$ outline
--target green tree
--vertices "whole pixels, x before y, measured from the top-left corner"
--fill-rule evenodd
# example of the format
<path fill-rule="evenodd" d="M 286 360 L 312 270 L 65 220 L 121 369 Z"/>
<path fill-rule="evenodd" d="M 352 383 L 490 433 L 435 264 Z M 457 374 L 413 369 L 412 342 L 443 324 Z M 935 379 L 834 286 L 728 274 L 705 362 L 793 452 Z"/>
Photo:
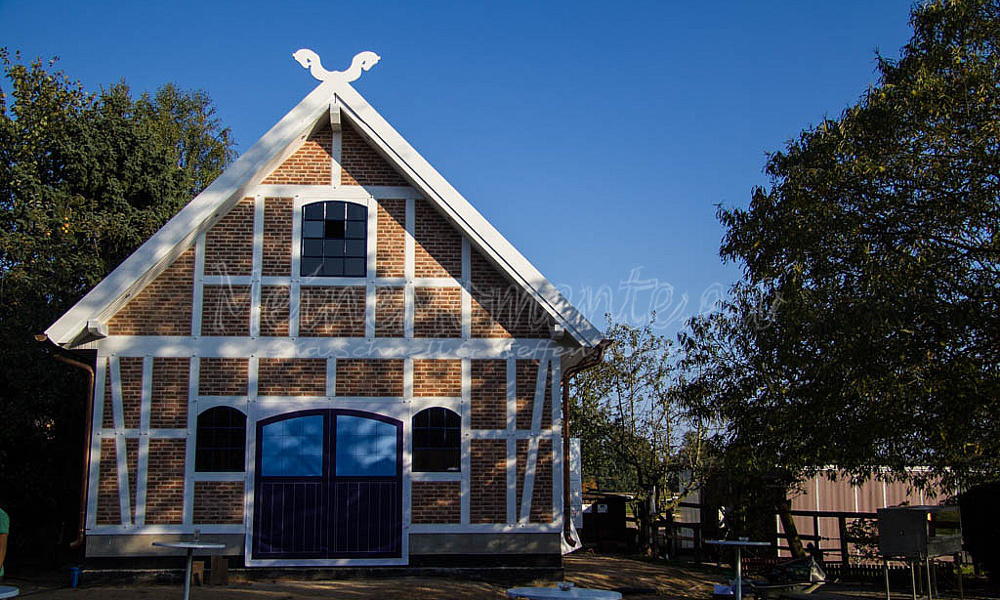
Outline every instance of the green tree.
<path fill-rule="evenodd" d="M 654 332 L 650 323 L 642 327 L 610 322 L 606 336 L 611 342 L 601 363 L 577 376 L 572 390 L 573 404 L 573 433 L 583 439 L 582 454 L 584 476 L 596 476 L 601 483 L 609 482 L 621 491 L 636 495 L 635 513 L 639 522 L 640 544 L 645 549 L 659 555 L 653 523 L 673 510 L 688 494 L 698 488 L 707 473 L 711 454 L 706 443 L 712 420 L 707 414 L 691 410 L 679 392 L 685 374 L 677 367 L 672 341 Z"/>
<path fill-rule="evenodd" d="M 885 466 L 901 477 L 913 466 L 931 467 L 929 476 L 950 484 L 996 478 L 1000 471 L 1000 376 L 1000 242 L 997 238 L 1000 216 L 1000 5 L 996 0 L 936 0 L 915 7 L 910 18 L 914 33 L 897 62 L 878 57 L 879 82 L 839 116 L 806 130 L 766 163 L 771 185 L 754 191 L 749 209 L 719 210 L 726 231 L 721 256 L 743 264 L 745 280 L 734 288 L 732 301 L 693 335 L 714 365 L 704 380 L 713 408 L 729 421 L 728 442 L 745 449 L 759 463 L 796 469 L 833 464 L 858 478 L 869 477 Z"/>
<path fill-rule="evenodd" d="M 171 84 L 134 99 L 123 82 L 91 94 L 38 59 L 26 65 L 3 49 L 0 53 L 6 82 L 0 90 L 0 395 L 0 503 L 13 517 L 10 559 L 46 555 L 76 523 L 84 386 L 79 372 L 52 360 L 49 349 L 33 339 L 170 218 L 189 200 L 221 173 L 234 154 L 229 130 L 220 124 L 207 94 L 182 90 Z"/>

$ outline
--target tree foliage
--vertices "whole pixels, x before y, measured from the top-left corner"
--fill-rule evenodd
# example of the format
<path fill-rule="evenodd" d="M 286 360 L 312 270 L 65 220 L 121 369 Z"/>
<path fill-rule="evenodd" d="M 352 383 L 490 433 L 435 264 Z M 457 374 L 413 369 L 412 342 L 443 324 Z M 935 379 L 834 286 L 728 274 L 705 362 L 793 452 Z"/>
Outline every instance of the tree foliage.
<path fill-rule="evenodd" d="M 651 540 L 653 518 L 671 510 L 703 481 L 712 457 L 706 442 L 712 418 L 690 408 L 684 397 L 678 393 L 685 374 L 678 368 L 671 340 L 653 332 L 651 324 L 640 327 L 610 322 L 606 336 L 611 343 L 605 353 L 603 362 L 579 375 L 574 383 L 572 425 L 574 434 L 583 438 L 582 456 L 584 473 L 597 475 L 600 483 L 613 486 L 618 491 L 633 493 L 638 501 L 636 508 L 644 547 Z"/>
<path fill-rule="evenodd" d="M 184 91 L 171 84 L 134 99 L 124 82 L 90 93 L 39 59 L 25 65 L 2 49 L 0 53 L 6 81 L 0 88 L 0 366 L 0 500 L 13 519 L 11 559 L 56 544 L 62 527 L 74 529 L 82 437 L 83 385 L 79 372 L 51 360 L 48 349 L 33 339 L 125 258 L 221 172 L 234 155 L 229 130 L 221 125 L 205 92 Z"/>
<path fill-rule="evenodd" d="M 749 209 L 719 210 L 726 232 L 721 251 L 724 258 L 742 263 L 745 277 L 721 312 L 697 322 L 689 340 L 714 365 L 699 384 L 712 391 L 712 408 L 729 419 L 731 440 L 756 461 L 795 468 L 834 464 L 863 479 L 888 466 L 898 475 L 915 466 L 927 466 L 946 482 L 995 478 L 999 472 L 1000 348 L 1000 242 L 997 237 L 1000 212 L 1000 5 L 996 0 L 938 0 L 915 7 L 912 16 L 913 35 L 896 62 L 878 56 L 879 82 L 839 116 L 808 129 L 767 161 L 771 185 L 754 191 Z"/>

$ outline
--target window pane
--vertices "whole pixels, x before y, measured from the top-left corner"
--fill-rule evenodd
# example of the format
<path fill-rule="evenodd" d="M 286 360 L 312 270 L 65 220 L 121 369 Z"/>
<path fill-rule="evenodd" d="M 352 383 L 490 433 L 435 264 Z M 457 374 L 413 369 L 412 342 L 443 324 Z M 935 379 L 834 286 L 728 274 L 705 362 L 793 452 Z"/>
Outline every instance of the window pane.
<path fill-rule="evenodd" d="M 288 419 L 264 426 L 262 433 L 262 476 L 318 476 L 322 475 L 323 455 L 323 426 L 324 418 L 321 414 L 311 416 Z"/>
<path fill-rule="evenodd" d="M 365 276 L 365 259 L 352 259 L 346 259 L 343 274 L 350 277 L 361 277 Z"/>
<path fill-rule="evenodd" d="M 357 258 L 362 258 L 366 256 L 365 240 L 346 240 L 346 256 Z"/>
<path fill-rule="evenodd" d="M 311 239 L 305 239 L 303 245 L 303 256 L 308 257 L 319 257 L 323 256 L 323 250 L 324 242 L 320 239 L 315 240 Z"/>
<path fill-rule="evenodd" d="M 367 211 L 366 207 L 358 204 L 351 203 L 347 203 L 347 218 L 350 220 L 365 220 Z"/>
<path fill-rule="evenodd" d="M 322 239 L 324 235 L 324 221 L 305 221 L 303 224 L 303 237 L 309 239 Z"/>
<path fill-rule="evenodd" d="M 322 274 L 323 260 L 316 258 L 303 258 L 301 262 L 301 276 L 318 276 Z"/>
<path fill-rule="evenodd" d="M 346 222 L 346 238 L 351 239 L 364 239 L 366 232 L 366 222 Z M 341 237 L 345 236 L 342 232 Z"/>
<path fill-rule="evenodd" d="M 337 417 L 336 458 L 336 475 L 341 476 L 394 476 L 396 472 L 397 455 L 396 440 L 396 427 L 388 423 L 366 418 L 342 415 Z"/>
<path fill-rule="evenodd" d="M 346 214 L 346 202 L 338 202 L 332 201 L 330 202 L 326 202 L 326 210 L 325 219 L 329 221 L 341 221 L 345 220 Z"/>
<path fill-rule="evenodd" d="M 332 258 L 327 258 L 324 262 L 322 272 L 322 276 L 344 276 L 344 263 L 342 259 Z"/>
<path fill-rule="evenodd" d="M 328 257 L 344 257 L 344 248 L 345 242 L 341 240 L 328 240 L 324 242 L 324 255 Z"/>
<path fill-rule="evenodd" d="M 303 208 L 304 219 L 311 220 L 322 220 L 324 217 L 324 203 L 320 202 L 305 205 Z"/>
<path fill-rule="evenodd" d="M 345 236 L 345 221 L 339 221 L 327 220 L 325 223 L 325 230 L 324 237 L 327 239 L 343 239 Z"/>

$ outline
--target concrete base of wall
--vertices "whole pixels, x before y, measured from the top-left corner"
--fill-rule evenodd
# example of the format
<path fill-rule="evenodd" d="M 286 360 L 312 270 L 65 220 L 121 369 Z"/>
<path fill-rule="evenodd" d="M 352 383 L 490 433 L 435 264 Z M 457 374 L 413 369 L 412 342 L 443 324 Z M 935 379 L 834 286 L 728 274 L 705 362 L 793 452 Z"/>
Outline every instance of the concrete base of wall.
<path fill-rule="evenodd" d="M 132 534 L 130 535 L 87 535 L 86 540 L 86 558 L 135 557 L 185 557 L 185 550 L 156 547 L 152 546 L 152 542 L 181 541 L 191 540 L 191 534 Z M 199 539 L 204 542 L 221 543 L 227 545 L 223 551 L 215 551 L 211 553 L 227 556 L 243 555 L 245 535 L 241 534 L 202 534 Z"/>
<path fill-rule="evenodd" d="M 516 533 L 450 534 L 410 534 L 409 567 L 416 569 L 466 569 L 480 570 L 517 568 L 538 569 L 562 569 L 559 534 Z M 177 541 L 191 539 L 189 534 L 134 534 L 130 535 L 91 535 L 86 538 L 86 554 L 88 566 L 95 569 L 133 569 L 168 568 L 181 564 L 185 551 L 152 546 L 153 541 Z M 225 550 L 211 553 L 230 557 L 230 567 L 243 568 L 244 534 L 201 534 L 202 541 L 226 544 Z"/>

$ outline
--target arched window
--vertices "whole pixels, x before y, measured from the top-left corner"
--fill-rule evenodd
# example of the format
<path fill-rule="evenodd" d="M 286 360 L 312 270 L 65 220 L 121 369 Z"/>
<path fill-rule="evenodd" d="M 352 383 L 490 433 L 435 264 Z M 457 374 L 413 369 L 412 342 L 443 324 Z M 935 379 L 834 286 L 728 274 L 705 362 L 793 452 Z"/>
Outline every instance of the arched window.
<path fill-rule="evenodd" d="M 308 204 L 302 207 L 301 263 L 300 276 L 345 277 L 365 277 L 367 262 L 367 208 L 360 204 L 338 201 L 327 201 Z"/>
<path fill-rule="evenodd" d="M 225 472 L 244 471 L 245 461 L 246 417 L 241 411 L 230 407 L 214 407 L 206 410 L 198 415 L 197 421 L 195 470 L 199 472 Z"/>
<path fill-rule="evenodd" d="M 461 426 L 461 419 L 458 414 L 448 409 L 436 407 L 423 410 L 415 415 L 412 422 L 413 445 L 412 454 L 412 472 L 447 472 L 460 470 Z"/>

